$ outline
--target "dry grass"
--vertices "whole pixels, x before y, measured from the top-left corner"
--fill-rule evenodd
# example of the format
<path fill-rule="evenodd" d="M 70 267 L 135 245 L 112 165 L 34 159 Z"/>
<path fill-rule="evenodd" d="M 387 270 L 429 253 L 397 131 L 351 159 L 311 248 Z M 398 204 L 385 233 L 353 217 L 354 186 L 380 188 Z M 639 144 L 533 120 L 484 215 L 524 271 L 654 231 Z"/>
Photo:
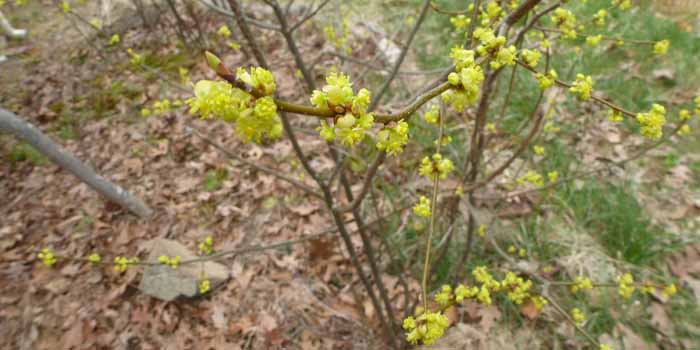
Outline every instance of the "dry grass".
<path fill-rule="evenodd" d="M 700 1 L 696 0 L 654 0 L 654 5 L 657 10 L 665 14 L 670 15 L 684 15 L 695 16 L 700 14 Z"/>

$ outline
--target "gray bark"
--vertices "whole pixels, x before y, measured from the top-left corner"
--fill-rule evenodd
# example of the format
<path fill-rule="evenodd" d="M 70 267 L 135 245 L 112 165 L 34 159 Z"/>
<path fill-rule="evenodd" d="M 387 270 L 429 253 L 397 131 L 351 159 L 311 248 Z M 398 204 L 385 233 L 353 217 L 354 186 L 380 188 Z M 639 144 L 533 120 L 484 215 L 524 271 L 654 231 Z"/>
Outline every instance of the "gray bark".
<path fill-rule="evenodd" d="M 11 134 L 32 146 L 62 168 L 71 173 L 110 201 L 120 205 L 141 218 L 148 218 L 154 212 L 140 199 L 131 195 L 119 186 L 108 181 L 99 175 L 91 168 L 72 155 L 31 124 L 10 112 L 0 108 L 0 132 L 7 132 Z"/>

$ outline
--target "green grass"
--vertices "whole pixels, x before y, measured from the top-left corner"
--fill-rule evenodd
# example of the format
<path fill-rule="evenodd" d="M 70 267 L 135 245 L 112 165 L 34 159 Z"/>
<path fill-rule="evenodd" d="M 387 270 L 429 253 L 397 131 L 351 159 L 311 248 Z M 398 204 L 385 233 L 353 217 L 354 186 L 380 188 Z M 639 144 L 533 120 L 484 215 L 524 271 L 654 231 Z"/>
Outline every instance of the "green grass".
<path fill-rule="evenodd" d="M 573 212 L 577 221 L 590 232 L 597 241 L 605 248 L 608 255 L 633 264 L 648 264 L 653 262 L 665 248 L 664 231 L 659 227 L 651 223 L 649 216 L 642 208 L 635 197 L 624 184 L 619 185 L 602 182 L 586 183 L 582 189 L 566 188 L 563 194 L 565 200 Z"/>
<path fill-rule="evenodd" d="M 37 150 L 28 144 L 24 143 L 17 143 L 12 149 L 7 156 L 8 161 L 13 169 L 20 163 L 25 161 L 30 163 L 36 166 L 40 166 L 44 165 L 48 163 L 48 159 L 42 154 Z"/>
<path fill-rule="evenodd" d="M 226 179 L 228 176 L 228 172 L 224 169 L 219 170 L 211 170 L 206 173 L 202 184 L 202 188 L 205 192 L 209 192 L 218 190 Z"/>

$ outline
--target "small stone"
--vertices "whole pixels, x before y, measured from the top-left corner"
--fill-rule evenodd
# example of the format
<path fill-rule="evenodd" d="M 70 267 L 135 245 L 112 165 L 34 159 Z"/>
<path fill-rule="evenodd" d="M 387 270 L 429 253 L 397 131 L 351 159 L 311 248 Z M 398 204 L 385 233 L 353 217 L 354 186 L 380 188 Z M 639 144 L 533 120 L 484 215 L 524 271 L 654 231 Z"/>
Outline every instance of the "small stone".
<path fill-rule="evenodd" d="M 199 295 L 198 284 L 204 274 L 209 281 L 213 289 L 225 282 L 229 277 L 229 272 L 223 264 L 211 261 L 183 264 L 174 269 L 167 265 L 158 265 L 148 266 L 144 272 L 139 287 L 142 292 L 161 300 L 170 301 L 180 297 L 192 298 Z M 176 241 L 165 239 L 155 239 L 147 243 L 150 253 L 147 262 L 158 263 L 158 257 L 164 255 L 170 257 L 180 256 L 182 262 L 198 258 L 198 256 L 192 253 L 183 245 Z"/>

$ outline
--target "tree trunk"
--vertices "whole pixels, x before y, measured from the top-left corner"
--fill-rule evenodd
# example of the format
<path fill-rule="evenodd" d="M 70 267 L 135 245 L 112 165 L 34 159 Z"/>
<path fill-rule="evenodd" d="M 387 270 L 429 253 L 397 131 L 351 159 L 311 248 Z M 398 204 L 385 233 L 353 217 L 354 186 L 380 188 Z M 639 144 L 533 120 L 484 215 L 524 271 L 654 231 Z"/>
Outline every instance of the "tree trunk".
<path fill-rule="evenodd" d="M 153 211 L 142 201 L 138 198 L 132 196 L 127 191 L 96 174 L 94 170 L 80 161 L 62 147 L 54 142 L 47 136 L 31 124 L 10 112 L 0 108 L 0 132 L 7 132 L 11 134 L 32 146 L 62 168 L 67 171 L 73 174 L 86 184 L 111 201 L 120 205 L 140 217 L 145 218 L 149 217 Z"/>

